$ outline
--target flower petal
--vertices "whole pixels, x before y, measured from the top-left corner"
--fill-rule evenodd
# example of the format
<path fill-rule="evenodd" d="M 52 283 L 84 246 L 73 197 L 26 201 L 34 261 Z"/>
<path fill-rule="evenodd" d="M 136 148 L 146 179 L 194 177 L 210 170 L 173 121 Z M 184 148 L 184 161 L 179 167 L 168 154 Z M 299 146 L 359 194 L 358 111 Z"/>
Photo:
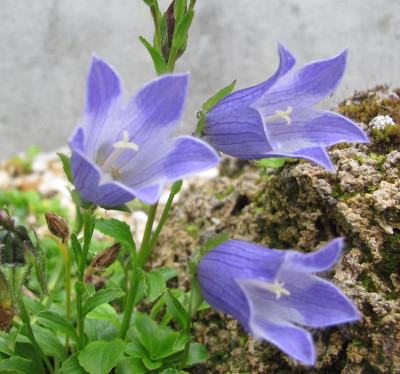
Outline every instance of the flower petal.
<path fill-rule="evenodd" d="M 315 352 L 311 334 L 302 329 L 290 324 L 281 325 L 268 322 L 269 321 L 260 316 L 258 316 L 251 319 L 250 325 L 251 333 L 258 338 L 264 339 L 280 349 L 289 356 L 307 365 L 314 365 L 316 361 Z"/>
<path fill-rule="evenodd" d="M 91 202 L 97 205 L 108 206 L 118 206 L 134 199 L 135 197 L 132 191 L 117 183 L 112 182 L 100 185 L 101 173 L 98 167 L 94 163 L 87 159 L 83 153 L 79 151 L 73 151 L 71 158 L 71 169 L 73 178 L 73 182 L 82 199 L 86 201 Z"/>
<path fill-rule="evenodd" d="M 231 94 L 224 98 L 220 101 L 211 109 L 210 113 L 217 110 L 221 106 L 226 106 L 228 103 L 230 107 L 239 106 L 247 106 L 251 102 L 255 101 L 271 87 L 276 81 L 287 73 L 294 65 L 296 61 L 293 55 L 279 42 L 278 47 L 280 61 L 279 66 L 276 72 L 272 77 L 258 85 L 248 88 L 237 91 Z"/>
<path fill-rule="evenodd" d="M 91 65 L 88 76 L 87 83 L 86 113 L 90 113 L 103 112 L 107 110 L 111 102 L 117 99 L 120 99 L 122 91 L 121 86 L 121 82 L 118 75 L 113 68 L 100 58 L 96 56 L 93 56 Z"/>
<path fill-rule="evenodd" d="M 126 129 L 130 134 L 134 134 L 134 142 L 140 145 L 150 139 L 158 138 L 156 139 L 166 138 L 177 125 L 182 115 L 188 90 L 189 78 L 189 74 L 175 74 L 171 75 L 163 75 L 153 80 L 141 88 L 139 92 L 130 100 L 124 112 Z"/>
<path fill-rule="evenodd" d="M 119 181 L 124 184 L 135 190 L 139 190 L 143 188 L 157 184 L 165 184 L 174 182 L 186 176 L 211 168 L 220 162 L 220 158 L 213 148 L 201 140 L 193 137 L 186 136 L 182 136 L 160 143 L 156 142 L 148 143 L 120 169 L 122 175 Z"/>
<path fill-rule="evenodd" d="M 343 323 L 352 322 L 356 321 L 360 319 L 360 314 L 350 300 L 345 296 L 341 290 L 331 283 L 315 276 L 309 274 L 293 271 L 293 266 L 286 264 L 279 275 L 278 279 L 284 283 L 286 289 L 290 292 L 290 296 L 282 296 L 279 302 L 280 307 L 290 310 L 296 310 L 299 314 L 292 314 L 289 318 L 290 321 L 295 323 L 313 327 L 322 327 L 331 326 Z"/>
<path fill-rule="evenodd" d="M 343 51 L 341 54 L 331 59 L 316 61 L 285 75 L 258 100 L 252 105 L 259 109 L 263 116 L 269 116 L 277 109 L 285 110 L 287 106 L 296 107 L 308 107 L 320 101 L 334 91 L 339 84 L 344 72 L 346 64 L 347 51 Z"/>
<path fill-rule="evenodd" d="M 207 141 L 220 151 L 232 156 L 244 159 L 252 159 L 257 157 L 257 155 L 264 154 L 274 149 L 277 143 L 272 143 L 267 137 L 264 128 L 262 120 L 259 113 L 255 110 L 251 108 L 243 108 L 239 111 L 233 111 L 228 107 L 221 107 L 220 110 L 211 112 L 207 115 L 204 127 L 204 136 Z"/>
<path fill-rule="evenodd" d="M 318 147 L 325 147 L 342 142 L 369 142 L 364 132 L 352 121 L 338 114 L 329 111 L 309 109 L 303 109 L 293 112 L 292 119 L 292 124 L 281 123 L 277 122 L 267 122 L 266 126 L 269 137 L 280 144 L 280 150 L 287 152 L 293 152 L 303 148 Z"/>
<path fill-rule="evenodd" d="M 286 250 L 286 258 L 289 264 L 288 266 L 295 268 L 298 272 L 308 272 L 308 273 L 325 271 L 333 266 L 338 260 L 344 245 L 344 238 L 335 238 L 327 244 L 321 248 L 314 252 L 310 253 L 303 253 L 293 250 Z"/>

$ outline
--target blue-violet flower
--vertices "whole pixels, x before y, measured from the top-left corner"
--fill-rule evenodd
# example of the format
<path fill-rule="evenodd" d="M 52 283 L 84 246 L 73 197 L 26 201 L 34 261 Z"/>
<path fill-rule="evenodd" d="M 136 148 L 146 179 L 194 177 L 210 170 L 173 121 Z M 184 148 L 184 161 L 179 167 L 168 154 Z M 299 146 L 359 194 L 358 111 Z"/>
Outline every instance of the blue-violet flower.
<path fill-rule="evenodd" d="M 359 320 L 360 315 L 354 305 L 335 285 L 312 274 L 326 270 L 336 263 L 343 246 L 343 239 L 337 238 L 315 252 L 304 254 L 294 250 L 282 250 L 270 249 L 263 246 L 235 240 L 227 241 L 214 248 L 203 257 L 198 268 L 198 278 L 206 301 L 213 307 L 236 318 L 255 338 L 264 339 L 276 346 L 291 357 L 308 365 L 315 364 L 315 353 L 311 334 L 298 326 L 323 327 Z"/>
<path fill-rule="evenodd" d="M 326 110 L 312 109 L 311 106 L 331 94 L 338 85 L 344 73 L 346 62 L 346 51 L 331 59 L 314 62 L 294 71 L 290 71 L 295 63 L 295 59 L 289 51 L 279 44 L 280 62 L 278 70 L 270 79 L 256 86 L 232 93 L 216 104 L 207 114 L 203 128 L 204 138 L 218 150 L 229 155 L 242 159 L 258 159 L 270 157 L 289 157 L 302 158 L 316 163 L 333 171 L 334 168 L 326 152 L 325 147 L 341 142 L 369 142 L 368 138 L 354 122 L 338 114 Z"/>
<path fill-rule="evenodd" d="M 182 115 L 188 89 L 188 74 L 163 75 L 146 84 L 124 105 L 120 78 L 112 67 L 98 57 L 93 57 L 88 77 L 86 107 L 83 117 L 69 142 L 72 151 L 71 170 L 74 184 L 81 197 L 86 201 L 103 206 L 117 206 L 136 198 L 153 205 L 159 198 L 164 185 L 178 180 L 185 176 L 208 169 L 218 164 L 220 157 L 214 149 L 199 139 L 188 136 L 168 137 L 177 125 Z"/>

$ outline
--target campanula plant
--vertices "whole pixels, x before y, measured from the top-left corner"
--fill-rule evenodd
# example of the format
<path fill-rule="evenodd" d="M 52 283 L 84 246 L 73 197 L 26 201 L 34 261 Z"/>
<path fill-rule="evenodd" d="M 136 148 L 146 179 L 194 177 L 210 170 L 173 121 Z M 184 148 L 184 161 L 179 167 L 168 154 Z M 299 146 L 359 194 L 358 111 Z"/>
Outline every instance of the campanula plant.
<path fill-rule="evenodd" d="M 198 269 L 198 278 L 206 301 L 213 307 L 236 318 L 255 338 L 263 339 L 275 345 L 288 355 L 308 365 L 314 365 L 316 359 L 311 334 L 300 326 L 316 327 L 320 328 L 359 320 L 360 315 L 354 305 L 334 284 L 312 274 L 327 270 L 337 262 L 343 247 L 343 239 L 337 238 L 315 252 L 304 254 L 294 250 L 278 250 L 242 241 L 232 240 L 224 242 L 207 253 L 200 262 Z"/>
<path fill-rule="evenodd" d="M 76 210 L 74 227 L 64 218 L 53 212 L 46 213 L 50 240 L 55 248 L 53 252 L 63 257 L 50 272 L 49 297 L 23 287 L 31 268 L 35 265 L 43 293 L 47 293 L 44 266 L 45 258 L 39 242 L 34 247 L 25 228 L 14 223 L 7 210 L 0 210 L 0 372 L 77 374 L 138 373 L 183 374 L 190 366 L 208 360 L 208 354 L 204 345 L 193 341 L 192 321 L 197 311 L 211 306 L 234 317 L 256 338 L 268 341 L 296 360 L 308 365 L 316 364 L 316 356 L 309 327 L 325 327 L 358 320 L 360 315 L 350 300 L 335 285 L 313 274 L 331 268 L 338 259 L 344 243 L 337 238 L 313 253 L 305 254 L 292 250 L 281 251 L 242 241 L 227 241 L 229 233 L 223 233 L 196 249 L 188 264 L 190 290 L 181 290 L 166 282 L 180 275 L 174 268 L 154 266 L 151 255 L 175 198 L 182 186 L 182 178 L 216 166 L 220 161 L 219 151 L 244 159 L 256 159 L 268 157 L 295 157 L 307 159 L 334 170 L 324 148 L 339 142 L 368 142 L 366 136 L 352 121 L 332 112 L 313 109 L 313 105 L 331 93 L 339 83 L 345 69 L 346 53 L 293 70 L 295 58 L 279 44 L 280 64 L 275 75 L 264 83 L 231 94 L 235 81 L 207 100 L 198 114 L 199 122 L 198 131 L 204 138 L 188 136 L 171 136 L 182 117 L 188 94 L 189 74 L 172 74 L 176 61 L 185 51 L 196 0 L 173 0 L 164 14 L 160 11 L 157 0 L 143 0 L 150 10 L 155 28 L 152 44 L 140 37 L 153 61 L 158 77 L 146 84 L 125 103 L 121 80 L 113 67 L 97 56 L 92 57 L 87 82 L 85 111 L 69 142 L 72 157 L 60 154 L 67 177 L 76 189 L 71 192 Z M 140 240 L 134 239 L 131 227 L 125 221 L 97 214 L 97 209 L 130 211 L 134 204 L 124 205 L 134 199 L 140 200 L 148 217 Z M 172 184 L 167 202 L 159 207 L 157 203 L 166 184 Z M 107 237 L 104 251 L 99 250 L 95 230 Z"/>
<path fill-rule="evenodd" d="M 347 52 L 345 51 L 332 59 L 317 61 L 292 71 L 296 59 L 281 43 L 279 47 L 280 63 L 277 72 L 268 80 L 256 86 L 235 92 L 220 100 L 207 114 L 204 122 L 198 132 L 218 150 L 229 155 L 242 159 L 259 159 L 271 157 L 290 157 L 306 159 L 333 171 L 334 168 L 325 150 L 328 146 L 342 142 L 370 142 L 365 134 L 354 122 L 334 112 L 312 108 L 312 106 L 331 94 L 339 84 L 345 69 Z"/>

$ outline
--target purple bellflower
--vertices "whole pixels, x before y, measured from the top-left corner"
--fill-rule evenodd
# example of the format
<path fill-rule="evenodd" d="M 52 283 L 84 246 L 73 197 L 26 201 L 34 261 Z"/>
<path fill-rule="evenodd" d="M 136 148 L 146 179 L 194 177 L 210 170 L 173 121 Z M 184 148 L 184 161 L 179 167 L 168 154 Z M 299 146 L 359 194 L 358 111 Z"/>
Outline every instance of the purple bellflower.
<path fill-rule="evenodd" d="M 74 184 L 81 197 L 86 201 L 103 206 L 111 207 L 120 205 L 137 198 L 148 204 L 155 204 L 159 198 L 164 185 L 178 180 L 184 177 L 212 167 L 219 163 L 220 157 L 214 149 L 199 139 L 188 136 L 168 137 L 177 125 L 182 115 L 188 89 L 188 74 L 163 75 L 146 84 L 124 105 L 120 78 L 112 67 L 98 57 L 93 57 L 88 77 L 86 106 L 83 118 L 71 138 L 69 143 L 72 151 L 71 170 Z"/>
<path fill-rule="evenodd" d="M 362 130 L 352 121 L 338 114 L 324 110 L 312 109 L 311 106 L 331 94 L 338 85 L 344 73 L 346 62 L 346 51 L 331 59 L 314 62 L 294 71 L 290 71 L 295 63 L 295 59 L 289 51 L 279 44 L 280 62 L 278 70 L 270 79 L 256 86 L 232 93 L 220 101 L 207 113 L 203 129 L 204 138 L 218 150 L 229 155 L 242 159 L 258 159 L 270 157 L 289 157 L 302 158 L 318 164 L 332 171 L 334 168 L 326 152 L 325 147 L 342 142 L 370 142 Z"/>
<path fill-rule="evenodd" d="M 216 309 L 233 316 L 256 338 L 268 341 L 296 360 L 308 365 L 315 365 L 315 353 L 311 334 L 298 326 L 323 327 L 359 320 L 360 315 L 354 305 L 335 285 L 312 274 L 326 270 L 336 263 L 343 247 L 343 239 L 337 238 L 315 252 L 304 254 L 294 250 L 282 250 L 270 249 L 263 246 L 235 240 L 227 241 L 214 248 L 203 257 L 198 268 L 198 278 L 206 301 Z"/>

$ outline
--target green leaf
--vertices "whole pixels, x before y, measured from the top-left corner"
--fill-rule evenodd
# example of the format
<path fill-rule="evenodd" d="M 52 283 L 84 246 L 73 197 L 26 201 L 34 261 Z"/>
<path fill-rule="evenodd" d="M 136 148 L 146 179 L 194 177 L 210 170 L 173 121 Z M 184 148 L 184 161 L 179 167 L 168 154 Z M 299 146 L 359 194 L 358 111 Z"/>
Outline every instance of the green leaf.
<path fill-rule="evenodd" d="M 78 353 L 76 353 L 68 358 L 62 365 L 60 372 L 60 374 L 88 374 L 88 372 L 79 364 L 78 357 Z"/>
<path fill-rule="evenodd" d="M 140 268 L 136 270 L 135 279 L 135 280 L 138 284 L 135 295 L 133 305 L 136 306 L 143 298 L 146 294 L 147 284 L 146 286 L 144 271 Z"/>
<path fill-rule="evenodd" d="M 74 254 L 75 260 L 79 268 L 81 260 L 82 254 L 82 248 L 79 242 L 75 233 L 71 233 L 70 240 L 71 238 L 71 246 Z"/>
<path fill-rule="evenodd" d="M 142 360 L 147 369 L 152 370 L 154 370 L 162 366 L 163 364 L 162 362 L 158 361 L 155 362 L 149 359 L 145 358 Z"/>
<path fill-rule="evenodd" d="M 176 0 L 174 7 L 174 15 L 175 21 L 177 25 L 179 24 L 181 19 L 183 15 L 185 10 L 186 10 L 187 0 Z"/>
<path fill-rule="evenodd" d="M 165 281 L 162 275 L 156 270 L 148 273 L 145 273 L 145 280 L 147 287 L 146 293 L 147 299 L 148 302 L 152 302 L 156 300 L 158 297 L 162 295 L 166 285 Z"/>
<path fill-rule="evenodd" d="M 208 99 L 203 105 L 202 107 L 205 113 L 206 113 L 212 109 L 217 103 L 232 92 L 236 84 L 237 80 L 234 80 L 234 81 L 225 87 L 220 90 L 215 94 Z"/>
<path fill-rule="evenodd" d="M 157 2 L 157 0 L 142 0 L 149 6 L 155 6 Z"/>
<path fill-rule="evenodd" d="M 81 366 L 91 374 L 108 374 L 112 368 L 115 367 L 124 350 L 124 342 L 120 339 L 115 339 L 109 342 L 105 341 L 97 341 L 89 343 L 84 349 L 79 352 L 78 359 Z"/>
<path fill-rule="evenodd" d="M 116 369 L 116 374 L 143 374 L 148 373 L 148 369 L 143 365 L 142 359 L 138 358 L 130 357 L 124 357 L 126 358 L 121 358 L 118 362 Z"/>
<path fill-rule="evenodd" d="M 188 315 L 186 311 L 178 300 L 168 288 L 165 293 L 165 298 L 167 306 L 169 310 L 176 320 L 178 324 L 183 328 L 181 329 L 186 329 L 187 322 L 188 318 Z"/>
<path fill-rule="evenodd" d="M 36 363 L 34 361 L 25 359 L 20 357 L 12 357 L 10 358 L 5 360 L 1 360 L 0 363 L 0 373 L 8 373 L 8 372 L 16 374 L 31 374 L 38 371 L 32 371 L 36 369 L 37 369 Z"/>
<path fill-rule="evenodd" d="M 71 171 L 71 158 L 68 156 L 62 153 L 58 152 L 57 154 L 61 161 L 62 162 L 64 171 L 68 180 L 72 185 L 73 183 L 73 181 Z"/>
<path fill-rule="evenodd" d="M 204 362 L 204 361 L 208 360 L 209 356 L 206 347 L 200 343 L 192 343 L 190 345 L 188 357 L 186 361 L 185 367 L 188 367 L 198 363 Z"/>
<path fill-rule="evenodd" d="M 54 356 L 58 361 L 62 362 L 67 359 L 67 355 L 64 347 L 56 336 L 50 331 L 40 326 L 36 325 L 31 325 L 37 342 L 44 352 L 46 354 L 49 356 Z"/>
<path fill-rule="evenodd" d="M 94 285 L 85 282 L 77 281 L 76 281 L 74 285 L 74 288 L 76 293 L 80 292 L 83 296 L 86 292 L 90 297 L 94 295 L 96 291 Z"/>
<path fill-rule="evenodd" d="M 151 357 L 155 357 L 157 353 L 156 347 L 157 349 L 158 340 L 160 336 L 160 331 L 159 327 L 156 322 L 152 320 L 149 316 L 145 315 L 141 315 L 136 319 L 135 324 L 136 329 L 138 334 L 138 338 L 142 344 L 146 349 L 150 356 Z"/>
<path fill-rule="evenodd" d="M 167 281 L 177 276 L 178 275 L 178 271 L 176 269 L 169 267 L 161 267 L 156 269 L 156 271 L 162 275 L 165 281 Z"/>
<path fill-rule="evenodd" d="M 125 352 L 129 355 L 135 358 L 148 358 L 148 353 L 146 349 L 141 343 L 137 341 L 133 341 L 133 342 L 127 344 L 125 348 Z"/>
<path fill-rule="evenodd" d="M 117 298 L 121 297 L 126 294 L 125 293 L 122 289 L 101 289 L 85 302 L 83 306 L 83 314 L 85 315 L 92 310 L 98 306 L 102 304 L 107 303 Z"/>
<path fill-rule="evenodd" d="M 115 309 L 110 305 L 106 303 L 101 305 L 100 305 L 95 308 L 86 315 L 87 318 L 92 319 L 97 319 L 109 321 L 112 322 L 118 329 L 120 326 L 120 320 L 118 315 Z"/>
<path fill-rule="evenodd" d="M 256 165 L 267 168 L 277 168 L 282 166 L 286 161 L 291 162 L 291 161 L 295 161 L 298 159 L 290 158 L 265 158 L 256 161 Z"/>
<path fill-rule="evenodd" d="M 187 39 L 188 31 L 190 27 L 195 13 L 193 9 L 189 9 L 185 14 L 177 27 L 175 27 L 175 31 L 174 36 L 172 42 L 172 47 L 177 50 L 178 50 L 183 46 Z"/>
<path fill-rule="evenodd" d="M 38 301 L 34 299 L 28 298 L 30 297 L 25 297 L 24 299 L 24 303 L 28 310 L 32 315 L 36 315 L 40 313 L 41 312 L 46 310 L 46 307 Z"/>
<path fill-rule="evenodd" d="M 175 344 L 178 339 L 180 335 L 178 332 L 172 332 L 163 337 L 164 338 L 159 339 L 157 347 L 157 354 L 154 358 L 157 360 L 167 357 L 181 350 L 181 347 L 177 347 Z"/>
<path fill-rule="evenodd" d="M 124 212 L 131 213 L 131 211 L 129 207 L 125 204 L 121 204 L 123 205 L 113 206 L 112 207 L 100 205 L 100 207 L 106 210 L 115 211 L 120 211 Z"/>
<path fill-rule="evenodd" d="M 126 223 L 113 218 L 108 219 L 100 218 L 96 220 L 96 229 L 104 234 L 112 237 L 119 241 L 126 243 L 131 249 L 135 250 L 136 248 L 129 225 Z"/>
<path fill-rule="evenodd" d="M 74 327 L 62 316 L 56 313 L 49 311 L 44 311 L 39 313 L 37 317 L 39 322 L 45 326 L 53 330 L 62 332 L 65 334 L 70 336 L 76 342 L 78 341 L 78 337 Z"/>
<path fill-rule="evenodd" d="M 191 292 L 190 315 L 194 316 L 201 304 L 203 303 L 204 299 L 201 287 L 199 282 L 197 276 L 193 276 L 192 275 L 190 285 L 191 283 Z"/>
<path fill-rule="evenodd" d="M 228 240 L 229 236 L 229 232 L 227 231 L 225 231 L 215 237 L 207 242 L 202 248 L 201 252 L 203 256 L 204 255 L 217 246 Z"/>
<path fill-rule="evenodd" d="M 153 61 L 154 66 L 156 71 L 158 75 L 162 75 L 168 73 L 168 70 L 164 60 L 162 56 L 159 51 L 150 44 L 146 39 L 141 36 L 138 37 L 139 41 L 145 46 L 149 53 Z"/>

